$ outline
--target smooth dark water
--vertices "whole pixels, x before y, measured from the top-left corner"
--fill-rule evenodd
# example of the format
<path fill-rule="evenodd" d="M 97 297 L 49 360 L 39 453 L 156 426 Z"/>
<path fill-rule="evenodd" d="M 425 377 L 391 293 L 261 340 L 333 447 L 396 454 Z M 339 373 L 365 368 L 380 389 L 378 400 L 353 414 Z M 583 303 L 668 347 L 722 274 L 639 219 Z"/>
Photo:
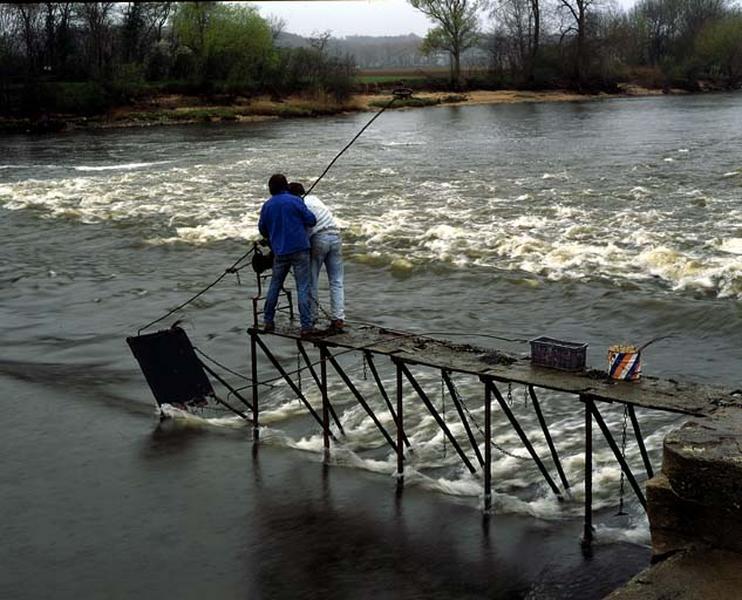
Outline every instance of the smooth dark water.
<path fill-rule="evenodd" d="M 361 598 L 599 598 L 647 563 L 647 523 L 632 498 L 629 518 L 615 518 L 619 469 L 596 437 L 597 544 L 591 559 L 580 553 L 582 456 L 581 414 L 570 397 L 544 393 L 544 407 L 576 492 L 573 501 L 556 503 L 532 466 L 494 453 L 495 514 L 485 530 L 479 509 L 482 482 L 464 472 L 420 407 L 409 397 L 410 429 L 417 455 L 402 498 L 394 493 L 394 461 L 367 420 L 336 381 L 334 397 L 350 435 L 329 468 L 322 466 L 318 431 L 282 386 L 264 393 L 264 441 L 255 455 L 249 430 L 231 419 L 171 419 L 159 425 L 149 391 L 123 341 L 136 328 L 197 290 L 241 253 L 254 231 L 265 180 L 276 169 L 309 182 L 368 116 L 315 120 L 6 138 L 0 174 L 0 328 L 0 372 L 5 410 L 2 425 L 0 595 L 10 598 L 132 597 Z M 674 334 L 645 354 L 647 373 L 739 386 L 742 254 L 740 95 L 720 95 L 568 104 L 446 108 L 386 113 L 316 189 L 345 223 L 349 317 L 416 331 L 480 332 L 525 337 L 542 334 L 590 342 L 590 362 L 601 367 L 607 344 Z M 189 310 L 184 326 L 195 343 L 234 368 L 247 369 L 246 336 L 253 282 L 228 280 Z M 646 411 L 641 417 L 655 465 L 659 464 L 662 437 L 678 420 Z M 513 431 L 497 416 L 494 430 L 499 444 L 519 451 Z M 455 339 L 524 352 L 528 346 L 456 335 Z M 464 379 L 458 383 L 477 415 L 477 387 Z M 530 410 L 517 403 L 516 411 L 535 439 L 535 421 Z M 362 364 L 343 361 L 363 389 Z M 620 428 L 620 409 L 605 409 L 611 427 Z M 277 347 L 287 366 L 296 364 L 291 347 Z M 432 394 L 440 382 L 421 373 Z M 639 466 L 638 452 L 629 447 L 629 460 Z"/>

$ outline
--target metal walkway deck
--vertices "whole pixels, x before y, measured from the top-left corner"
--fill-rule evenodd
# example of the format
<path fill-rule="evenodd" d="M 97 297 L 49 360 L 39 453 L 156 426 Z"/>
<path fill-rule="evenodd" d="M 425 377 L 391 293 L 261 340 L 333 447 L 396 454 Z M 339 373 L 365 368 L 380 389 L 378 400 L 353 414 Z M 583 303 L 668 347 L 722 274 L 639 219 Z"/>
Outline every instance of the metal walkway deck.
<path fill-rule="evenodd" d="M 703 415 L 726 403 L 736 401 L 730 391 L 719 387 L 644 376 L 637 382 L 610 381 L 603 372 L 592 371 L 571 373 L 531 365 L 529 359 L 469 345 L 454 343 L 368 325 L 362 325 L 347 330 L 341 334 L 304 338 L 300 338 L 296 329 L 291 327 L 280 327 L 270 334 L 306 342 L 394 357 L 406 363 L 491 378 L 497 381 L 521 384 L 578 395 L 588 395 L 598 401 L 626 403 L 634 406 L 691 415 Z M 260 328 L 254 328 L 257 332 L 264 333 Z"/>

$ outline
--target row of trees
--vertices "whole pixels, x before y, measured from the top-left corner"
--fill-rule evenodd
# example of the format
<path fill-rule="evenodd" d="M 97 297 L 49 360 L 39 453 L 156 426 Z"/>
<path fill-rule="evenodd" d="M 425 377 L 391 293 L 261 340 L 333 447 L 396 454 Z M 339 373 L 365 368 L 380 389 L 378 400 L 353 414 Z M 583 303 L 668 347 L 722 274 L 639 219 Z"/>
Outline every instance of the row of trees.
<path fill-rule="evenodd" d="M 445 52 L 450 56 L 452 81 L 458 86 L 461 82 L 461 57 L 468 50 L 484 47 L 490 55 L 492 69 L 501 82 L 517 85 L 553 85 L 557 80 L 582 88 L 593 86 L 601 87 L 639 75 L 653 80 L 648 84 L 691 84 L 701 79 L 709 79 L 730 87 L 738 87 L 742 81 L 742 12 L 734 0 L 639 0 L 631 9 L 623 10 L 610 0 L 409 0 L 410 4 L 428 16 L 434 24 L 423 43 L 429 51 Z"/>
<path fill-rule="evenodd" d="M 283 22 L 265 19 L 248 4 L 217 2 L 48 2 L 0 4 L 0 110 L 100 110 L 146 92 L 169 91 L 288 94 L 298 92 L 334 95 L 340 100 L 352 91 L 355 60 L 338 49 L 354 46 L 333 40 L 326 33 L 287 48 L 281 41 Z M 453 85 L 462 85 L 462 56 L 489 56 L 490 75 L 483 79 L 480 71 L 477 85 L 543 87 L 570 85 L 579 89 L 608 88 L 618 82 L 639 78 L 649 85 L 687 85 L 705 78 L 733 88 L 742 82 L 742 13 L 733 0 L 639 0 L 630 10 L 622 10 L 609 0 L 408 0 L 415 7 L 426 14 L 434 24 L 419 48 L 430 56 L 449 55 Z M 360 38 L 353 41 L 356 47 L 373 47 L 374 55 L 390 61 L 389 53 Z M 397 40 L 396 52 L 417 63 L 421 59 Z"/>
<path fill-rule="evenodd" d="M 0 108 L 64 108 L 64 104 L 86 104 L 88 99 L 99 108 L 156 88 L 179 91 L 242 93 L 267 92 L 278 96 L 296 92 L 332 94 L 340 99 L 350 93 L 354 74 L 352 58 L 328 51 L 329 34 L 319 35 L 302 48 L 281 48 L 275 43 L 283 27 L 283 22 L 263 19 L 255 9 L 247 4 L 212 2 L 48 2 L 22 4 L 0 3 Z M 80 89 L 86 90 L 90 99 L 80 96 Z"/>

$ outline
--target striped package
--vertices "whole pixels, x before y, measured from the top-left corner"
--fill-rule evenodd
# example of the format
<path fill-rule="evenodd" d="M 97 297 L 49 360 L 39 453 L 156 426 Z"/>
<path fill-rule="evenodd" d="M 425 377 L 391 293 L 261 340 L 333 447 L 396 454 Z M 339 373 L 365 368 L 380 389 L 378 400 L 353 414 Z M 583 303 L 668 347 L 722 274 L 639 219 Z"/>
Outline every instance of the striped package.
<path fill-rule="evenodd" d="M 615 345 L 608 348 L 608 366 L 609 374 L 612 379 L 628 381 L 636 381 L 640 379 L 641 371 L 641 352 L 633 345 Z"/>

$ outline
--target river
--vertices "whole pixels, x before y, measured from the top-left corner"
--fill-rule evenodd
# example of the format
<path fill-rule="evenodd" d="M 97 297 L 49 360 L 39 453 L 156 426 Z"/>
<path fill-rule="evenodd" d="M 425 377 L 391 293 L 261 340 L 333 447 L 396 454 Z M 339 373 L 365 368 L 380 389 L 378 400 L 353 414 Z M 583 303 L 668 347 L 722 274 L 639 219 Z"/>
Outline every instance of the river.
<path fill-rule="evenodd" d="M 543 392 L 544 409 L 575 492 L 573 499 L 558 503 L 531 464 L 493 450 L 494 514 L 487 529 L 481 525 L 481 482 L 467 473 L 420 404 L 408 396 L 409 434 L 416 450 L 403 496 L 394 495 L 394 458 L 338 380 L 331 395 L 350 434 L 327 468 L 321 463 L 321 436 L 284 385 L 265 391 L 262 445 L 253 449 L 249 428 L 230 417 L 176 417 L 159 423 L 153 399 L 123 339 L 209 282 L 247 248 L 273 171 L 309 184 L 370 116 L 360 114 L 309 120 L 79 132 L 45 136 L 6 136 L 0 167 L 0 329 L 0 371 L 5 409 L 2 422 L 0 596 L 10 598 L 149 597 L 346 598 L 599 598 L 648 563 L 647 521 L 627 486 L 627 516 L 616 516 L 620 469 L 596 435 L 595 486 L 597 541 L 591 557 L 580 553 L 583 445 L 581 408 L 572 397 Z M 607 345 L 672 335 L 646 349 L 644 373 L 739 387 L 742 329 L 742 95 L 717 94 L 542 104 L 488 105 L 387 111 L 344 156 L 316 189 L 344 225 L 348 318 L 526 354 L 528 345 L 477 337 L 475 333 L 522 339 L 543 335 L 590 343 L 588 362 L 603 369 Z M 240 285 L 230 277 L 182 314 L 184 327 L 197 346 L 242 373 L 248 369 L 246 329 L 254 283 L 245 270 Z M 675 416 L 639 411 L 654 467 L 660 465 L 662 436 L 680 422 Z M 523 451 L 498 410 L 493 428 L 497 444 L 515 454 Z M 539 439 L 532 411 L 514 387 L 514 409 L 533 439 Z M 475 416 L 481 416 L 481 392 L 474 381 L 457 381 Z M 616 435 L 621 430 L 621 408 L 607 406 L 603 413 Z M 371 389 L 361 363 L 343 362 L 361 387 Z M 420 374 L 440 406 L 440 381 Z M 626 457 L 641 472 L 638 449 L 630 443 Z M 296 365 L 292 348 L 277 346 L 287 365 Z"/>

